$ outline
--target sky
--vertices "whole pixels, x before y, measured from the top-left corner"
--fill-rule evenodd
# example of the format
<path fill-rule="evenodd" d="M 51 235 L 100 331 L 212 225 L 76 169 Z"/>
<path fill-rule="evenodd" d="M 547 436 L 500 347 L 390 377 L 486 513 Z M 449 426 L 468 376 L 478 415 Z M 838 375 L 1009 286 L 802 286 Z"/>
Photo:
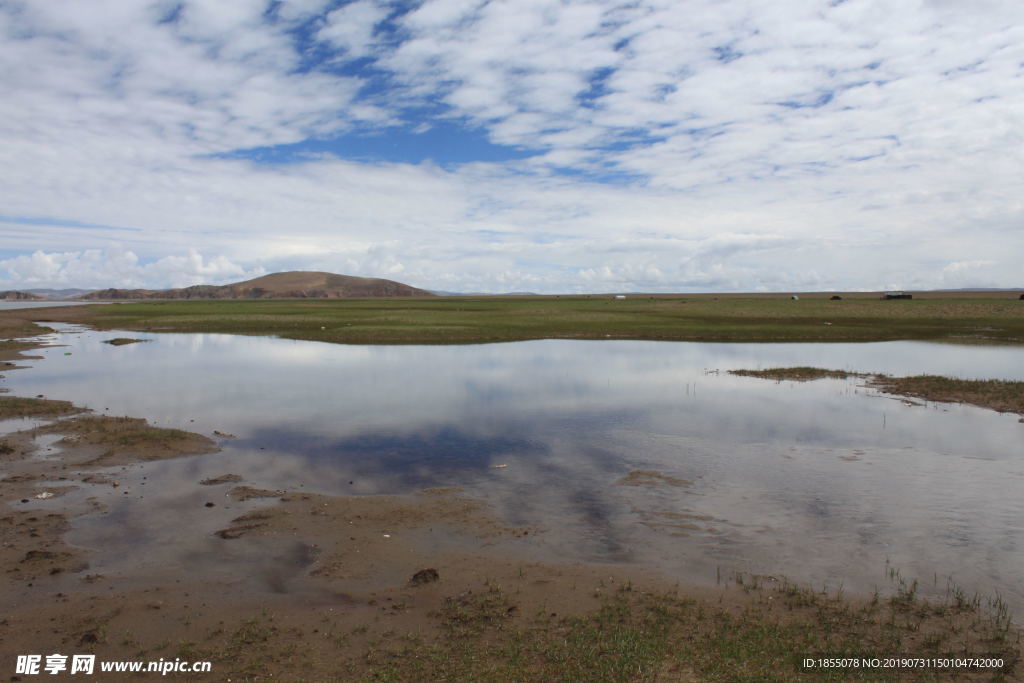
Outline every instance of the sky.
<path fill-rule="evenodd" d="M 283 270 L 314 270 L 393 279 L 426 289 L 465 292 L 680 292 L 868 290 L 1024 286 L 1024 4 L 1017 0 L 191 0 L 0 0 L 0 289 L 134 287 L 158 288 L 233 282 Z"/>

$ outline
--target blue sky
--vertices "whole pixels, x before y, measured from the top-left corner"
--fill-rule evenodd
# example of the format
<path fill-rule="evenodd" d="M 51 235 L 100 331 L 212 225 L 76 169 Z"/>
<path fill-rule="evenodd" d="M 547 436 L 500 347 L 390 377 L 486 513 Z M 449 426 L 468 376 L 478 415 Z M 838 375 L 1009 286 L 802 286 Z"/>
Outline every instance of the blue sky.
<path fill-rule="evenodd" d="M 273 271 L 303 269 L 392 278 L 430 289 L 495 292 L 746 291 L 1023 286 L 1024 179 L 1024 6 L 1013 1 L 747 0 L 344 0 L 98 0 L 85 4 L 0 0 L 0 287 L 161 287 L 235 281 Z"/>

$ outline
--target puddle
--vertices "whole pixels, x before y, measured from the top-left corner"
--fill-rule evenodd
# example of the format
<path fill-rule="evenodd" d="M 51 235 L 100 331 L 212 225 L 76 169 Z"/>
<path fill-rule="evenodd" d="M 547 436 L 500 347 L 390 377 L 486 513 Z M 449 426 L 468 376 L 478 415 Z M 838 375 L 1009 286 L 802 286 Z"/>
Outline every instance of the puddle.
<path fill-rule="evenodd" d="M 998 593 L 1019 613 L 1024 609 L 1024 437 L 1018 418 L 967 406 L 895 401 L 852 380 L 782 383 L 728 375 L 727 369 L 806 365 L 865 372 L 944 374 L 968 378 L 1024 379 L 1024 349 L 903 342 L 872 344 L 724 344 L 552 341 L 453 347 L 345 346 L 231 335 L 88 332 L 73 334 L 58 333 L 31 368 L 8 373 L 5 383 L 15 394 L 66 399 L 104 414 L 145 417 L 158 426 L 196 430 L 219 441 L 221 453 L 136 466 L 114 473 L 122 488 L 94 487 L 108 512 L 78 519 L 68 541 L 101 551 L 96 571 L 127 574 L 139 567 L 238 577 L 238 566 L 264 567 L 246 578 L 271 591 L 299 591 L 303 549 L 224 541 L 212 535 L 232 518 L 266 502 L 238 502 L 224 497 L 233 484 L 202 486 L 199 481 L 237 472 L 248 486 L 339 494 L 403 494 L 430 487 L 457 487 L 488 500 L 506 522 L 541 528 L 527 543 L 549 559 L 643 563 L 685 579 L 713 582 L 719 572 L 750 571 L 864 592 L 887 586 L 886 566 L 898 567 L 904 576 L 938 577 L 941 591 L 948 575 L 971 592 Z M 152 343 L 112 346 L 102 341 L 119 336 L 153 339 Z"/>

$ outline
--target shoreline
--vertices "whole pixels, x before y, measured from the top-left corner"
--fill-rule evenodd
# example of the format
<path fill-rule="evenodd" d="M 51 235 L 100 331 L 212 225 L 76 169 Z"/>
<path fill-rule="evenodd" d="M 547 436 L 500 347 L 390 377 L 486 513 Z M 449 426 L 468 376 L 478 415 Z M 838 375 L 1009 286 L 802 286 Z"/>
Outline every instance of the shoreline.
<path fill-rule="evenodd" d="M 850 619 L 848 636 L 870 640 L 879 653 L 894 643 L 881 618 L 905 619 L 899 642 L 910 643 L 927 620 L 926 633 L 991 626 L 979 609 L 953 594 L 943 612 L 918 598 L 904 583 L 891 600 L 824 595 L 774 577 L 737 575 L 714 587 L 679 584 L 641 567 L 538 563 L 518 541 L 538 530 L 505 526 L 491 515 L 486 502 L 445 489 L 406 496 L 343 497 L 251 488 L 242 473 L 230 472 L 195 487 L 210 500 L 235 500 L 229 511 L 223 502 L 204 509 L 210 519 L 196 530 L 225 552 L 247 559 L 235 567 L 245 578 L 214 572 L 143 568 L 135 575 L 105 576 L 89 569 L 90 551 L 69 545 L 63 538 L 77 517 L 105 514 L 110 497 L 143 495 L 145 462 L 170 457 L 198 457 L 212 442 L 165 433 L 137 419 L 93 417 L 57 400 L 28 400 L 21 410 L 69 416 L 64 427 L 38 426 L 17 436 L 1 464 L 2 479 L 6 621 L 0 624 L 0 636 L 12 652 L 95 652 L 106 659 L 207 658 L 214 662 L 212 677 L 282 675 L 363 677 L 390 670 L 399 678 L 437 671 L 433 656 L 464 657 L 466 666 L 511 637 L 528 639 L 542 653 L 573 629 L 611 628 L 607 610 L 616 609 L 651 645 L 638 665 L 674 680 L 699 680 L 724 664 L 667 645 L 673 637 L 720 638 L 724 631 L 744 634 L 752 648 L 772 629 L 792 629 L 791 638 L 822 627 L 818 616 L 826 609 Z M 136 458 L 111 445 L 124 431 L 99 429 L 110 425 L 133 429 Z M 55 431 L 66 436 L 46 447 L 60 451 L 30 452 L 30 437 Z M 31 343 L 2 351 L 0 370 L 15 370 Z M 502 654 L 483 673 L 513 666 Z M 694 608 L 713 617 L 710 627 L 695 616 Z M 653 620 L 674 613 L 670 627 Z M 963 642 L 962 648 L 981 647 L 980 641 Z M 66 621 L 55 634 L 52 620 Z M 140 438 L 150 428 L 158 439 Z"/>

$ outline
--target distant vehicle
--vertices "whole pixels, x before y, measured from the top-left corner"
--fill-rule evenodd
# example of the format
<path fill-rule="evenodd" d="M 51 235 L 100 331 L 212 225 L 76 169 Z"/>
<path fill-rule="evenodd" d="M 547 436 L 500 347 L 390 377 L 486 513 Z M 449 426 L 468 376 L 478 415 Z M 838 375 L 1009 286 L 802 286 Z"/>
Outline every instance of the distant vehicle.
<path fill-rule="evenodd" d="M 841 300 L 844 298 L 843 297 L 838 295 L 834 295 L 830 297 L 830 300 L 836 301 L 837 300 Z"/>
<path fill-rule="evenodd" d="M 896 299 L 912 299 L 912 295 L 906 293 L 902 291 L 888 291 L 884 293 L 882 298 L 887 300 Z"/>

